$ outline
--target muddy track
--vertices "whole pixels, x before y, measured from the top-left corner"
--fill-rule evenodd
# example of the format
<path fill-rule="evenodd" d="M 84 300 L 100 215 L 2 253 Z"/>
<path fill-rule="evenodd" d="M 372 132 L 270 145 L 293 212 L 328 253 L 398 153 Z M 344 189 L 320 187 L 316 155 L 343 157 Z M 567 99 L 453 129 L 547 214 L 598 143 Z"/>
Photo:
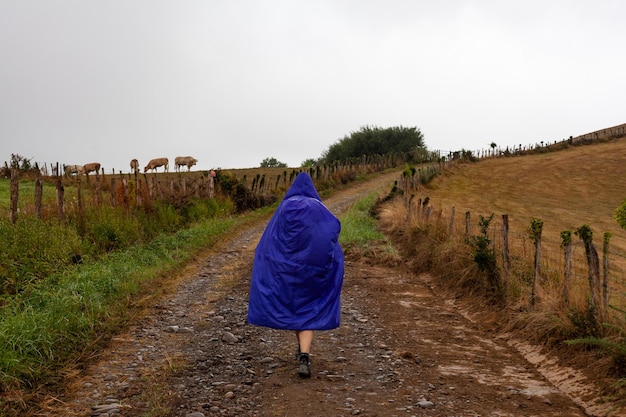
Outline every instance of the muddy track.
<path fill-rule="evenodd" d="M 251 326 L 246 323 L 248 285 L 254 250 L 265 224 L 258 224 L 239 233 L 192 268 L 173 292 L 156 302 L 150 312 L 112 340 L 109 346 L 82 373 L 69 378 L 66 396 L 46 399 L 36 416 L 174 416 L 178 417 L 227 416 L 499 416 L 601 416 L 606 411 L 592 400 L 597 397 L 592 387 L 579 379 L 580 388 L 567 392 L 568 378 L 552 383 L 537 370 L 549 363 L 549 358 L 531 362 L 520 353 L 519 348 L 532 349 L 508 335 L 497 335 L 484 331 L 453 301 L 437 296 L 429 275 L 416 276 L 402 266 L 382 266 L 363 261 L 347 262 L 342 299 L 342 326 L 336 330 L 316 333 L 312 351 L 312 378 L 298 379 L 294 354 L 296 343 L 292 333 Z M 337 194 L 324 202 L 332 211 L 339 214 L 361 197 L 373 191 L 387 192 L 398 175 L 392 172 Z M 537 351 L 525 351 L 530 358 Z"/>

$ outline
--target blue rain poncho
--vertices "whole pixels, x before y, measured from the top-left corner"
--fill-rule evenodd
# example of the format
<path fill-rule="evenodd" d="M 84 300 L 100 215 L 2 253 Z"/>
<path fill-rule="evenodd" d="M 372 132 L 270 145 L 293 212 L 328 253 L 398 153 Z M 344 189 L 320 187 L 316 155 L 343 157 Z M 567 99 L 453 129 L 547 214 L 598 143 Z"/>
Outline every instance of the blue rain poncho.
<path fill-rule="evenodd" d="M 299 173 L 269 222 L 256 248 L 251 281 L 247 322 L 256 325 L 285 330 L 325 330 L 337 328 L 340 323 L 340 297 L 344 272 L 344 257 L 338 239 L 341 228 L 340 222 L 322 203 L 310 176 L 305 173 Z"/>

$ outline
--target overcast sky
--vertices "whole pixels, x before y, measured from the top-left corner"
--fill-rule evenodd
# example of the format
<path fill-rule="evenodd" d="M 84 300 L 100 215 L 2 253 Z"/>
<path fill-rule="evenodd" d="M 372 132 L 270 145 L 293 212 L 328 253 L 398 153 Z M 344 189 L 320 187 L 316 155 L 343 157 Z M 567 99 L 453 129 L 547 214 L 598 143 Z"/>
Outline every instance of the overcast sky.
<path fill-rule="evenodd" d="M 100 161 L 105 169 L 128 172 L 130 159 L 138 158 L 142 167 L 151 159 L 190 155 L 200 160 L 196 169 L 257 167 L 268 156 L 297 168 L 307 158 L 318 158 L 330 145 L 366 125 L 419 127 L 430 150 L 487 149 L 492 141 L 501 147 L 559 140 L 626 122 L 626 2 L 619 0 L 541 0 L 537 1 L 467 0 L 171 0 L 0 0 L 0 163 L 15 153 L 39 163 L 81 164 Z"/>

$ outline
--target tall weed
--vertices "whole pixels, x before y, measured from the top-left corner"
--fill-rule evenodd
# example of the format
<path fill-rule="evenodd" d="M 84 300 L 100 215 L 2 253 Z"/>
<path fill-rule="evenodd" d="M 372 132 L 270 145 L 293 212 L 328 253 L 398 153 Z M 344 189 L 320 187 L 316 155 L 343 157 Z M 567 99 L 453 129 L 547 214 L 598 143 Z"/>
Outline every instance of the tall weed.
<path fill-rule="evenodd" d="M 26 289 L 34 283 L 70 266 L 76 259 L 76 254 L 80 254 L 82 245 L 81 240 L 75 229 L 69 228 L 54 221 L 44 221 L 31 217 L 20 217 L 14 225 L 5 220 L 0 220 L 0 240 L 3 244 L 0 248 L 0 282 L 2 292 L 6 294 L 16 294 Z"/>
<path fill-rule="evenodd" d="M 66 207 L 66 221 L 61 223 L 56 220 L 42 220 L 32 216 L 18 216 L 18 220 L 14 225 L 4 218 L 0 222 L 0 240 L 3 244 L 0 248 L 0 293 L 9 296 L 20 293 L 41 280 L 61 272 L 75 264 L 80 263 L 87 259 L 97 259 L 110 252 L 124 250 L 139 243 L 148 242 L 163 233 L 174 233 L 197 222 L 202 222 L 212 218 L 229 215 L 234 209 L 233 203 L 227 199 L 194 199 L 179 207 L 166 203 L 155 204 L 151 210 L 108 205 L 92 206 L 79 211 L 77 204 L 71 204 Z"/>
<path fill-rule="evenodd" d="M 95 253 L 105 253 L 115 250 L 124 249 L 138 242 L 142 241 L 144 236 L 141 224 L 136 216 L 129 213 L 124 208 L 107 206 L 104 206 L 98 209 L 88 210 L 84 237 L 87 242 L 95 246 Z"/>

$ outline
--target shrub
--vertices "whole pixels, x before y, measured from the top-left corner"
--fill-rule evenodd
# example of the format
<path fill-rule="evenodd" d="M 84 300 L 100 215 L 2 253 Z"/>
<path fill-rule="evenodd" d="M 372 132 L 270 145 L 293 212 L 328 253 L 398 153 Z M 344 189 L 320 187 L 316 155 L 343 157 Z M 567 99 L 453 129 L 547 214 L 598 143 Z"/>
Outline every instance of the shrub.
<path fill-rule="evenodd" d="M 488 288 L 498 296 L 502 296 L 502 287 L 499 270 L 497 265 L 495 248 L 491 244 L 491 240 L 488 233 L 490 224 L 495 214 L 491 214 L 489 217 L 479 216 L 480 235 L 471 236 L 467 239 L 467 243 L 473 248 L 473 259 L 477 266 L 480 272 L 484 274 L 487 280 Z"/>

